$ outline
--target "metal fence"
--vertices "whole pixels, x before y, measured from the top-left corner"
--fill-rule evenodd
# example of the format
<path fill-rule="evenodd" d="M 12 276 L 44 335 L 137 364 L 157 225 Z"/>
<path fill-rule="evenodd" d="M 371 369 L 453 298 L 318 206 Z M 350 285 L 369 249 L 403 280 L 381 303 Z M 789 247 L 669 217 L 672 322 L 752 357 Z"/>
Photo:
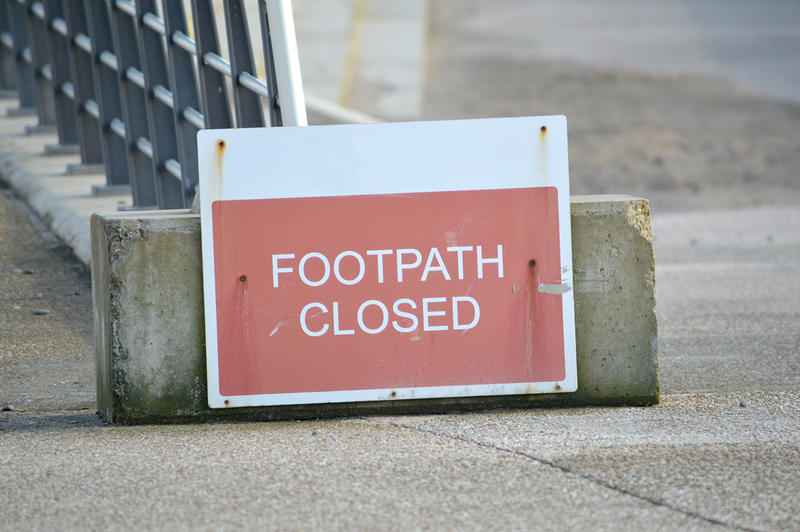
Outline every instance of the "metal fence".
<path fill-rule="evenodd" d="M 48 150 L 80 152 L 81 163 L 70 172 L 105 169 L 107 187 L 131 186 L 134 208 L 187 208 L 193 200 L 198 182 L 196 135 L 199 129 L 292 125 L 305 123 L 303 101 L 279 101 L 279 79 L 299 78 L 299 72 L 276 73 L 266 0 L 257 1 L 261 35 L 251 40 L 243 0 L 223 0 L 225 44 L 220 42 L 213 0 L 192 0 L 187 7 L 182 0 L 0 0 L 0 90 L 17 90 L 20 108 L 8 112 L 37 114 L 37 129 L 56 129 L 59 143 Z M 259 79 L 253 52 L 254 42 L 262 48 L 264 80 Z M 362 118 L 355 114 L 341 113 L 345 120 Z"/>

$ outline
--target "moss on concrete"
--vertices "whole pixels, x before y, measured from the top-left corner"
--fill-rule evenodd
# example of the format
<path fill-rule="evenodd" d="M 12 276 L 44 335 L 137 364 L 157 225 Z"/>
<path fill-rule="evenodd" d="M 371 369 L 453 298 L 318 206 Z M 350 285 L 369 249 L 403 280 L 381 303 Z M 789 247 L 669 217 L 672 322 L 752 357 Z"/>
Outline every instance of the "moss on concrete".
<path fill-rule="evenodd" d="M 107 266 L 96 268 L 99 276 L 103 272 L 105 287 L 96 287 L 95 305 L 107 310 L 110 338 L 99 343 L 98 367 L 107 366 L 109 375 L 102 384 L 111 390 L 97 391 L 101 414 L 117 422 L 134 422 L 140 419 L 196 416 L 207 409 L 206 398 L 201 260 L 198 218 L 184 215 L 166 216 L 124 216 L 100 218 L 92 222 L 99 227 L 93 233 L 105 243 L 95 247 L 96 258 Z"/>

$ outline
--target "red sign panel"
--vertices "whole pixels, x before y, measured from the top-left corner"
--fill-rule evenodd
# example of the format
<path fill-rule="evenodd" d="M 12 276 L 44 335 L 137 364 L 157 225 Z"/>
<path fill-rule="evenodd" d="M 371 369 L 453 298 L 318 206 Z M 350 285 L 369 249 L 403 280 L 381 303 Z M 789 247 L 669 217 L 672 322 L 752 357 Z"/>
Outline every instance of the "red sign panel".
<path fill-rule="evenodd" d="M 491 190 L 280 199 L 220 200 L 212 203 L 219 382 L 219 394 L 224 397 L 376 390 L 406 390 L 386 398 L 415 397 L 415 389 L 462 390 L 454 395 L 499 393 L 504 384 L 564 381 L 565 373 L 563 305 L 559 290 L 540 290 L 540 286 L 558 287 L 562 280 L 557 189 L 550 187 Z"/>

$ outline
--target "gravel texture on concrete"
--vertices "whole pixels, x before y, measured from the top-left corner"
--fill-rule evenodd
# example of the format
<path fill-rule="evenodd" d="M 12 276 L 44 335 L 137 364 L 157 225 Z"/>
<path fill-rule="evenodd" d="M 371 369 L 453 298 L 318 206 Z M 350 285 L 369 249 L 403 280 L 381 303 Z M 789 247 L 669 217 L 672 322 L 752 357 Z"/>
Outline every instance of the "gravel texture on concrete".
<path fill-rule="evenodd" d="M 442 417 L 382 418 L 381 422 L 508 452 L 557 468 L 563 472 L 689 515 L 702 515 L 710 522 L 724 523 L 733 528 L 796 529 L 800 524 L 800 482 L 796 474 L 800 460 L 800 393 L 796 392 L 753 392 L 668 395 L 660 405 L 650 408 L 550 410 Z"/>
<path fill-rule="evenodd" d="M 69 430 L 15 430 L 3 436 L 2 472 L 15 481 L 2 483 L 5 523 L 11 530 L 23 527 L 50 528 L 173 529 L 261 528 L 280 529 L 451 529 L 456 528 L 561 530 L 572 527 L 599 529 L 714 529 L 710 521 L 629 495 L 524 456 L 384 424 L 347 420 L 323 422 L 147 427 L 104 427 Z"/>
<path fill-rule="evenodd" d="M 70 249 L 59 241 L 10 190 L 0 188 L 0 404 L 25 412 L 44 412 L 54 409 L 94 409 L 95 397 L 94 364 L 92 336 L 91 289 L 88 270 L 72 254 Z"/>
<path fill-rule="evenodd" d="M 800 206 L 775 206 L 730 210 L 711 210 L 689 213 L 665 213 L 653 219 L 656 257 L 657 300 L 660 322 L 660 333 L 662 389 L 668 392 L 715 390 L 797 390 L 800 386 L 800 304 Z"/>

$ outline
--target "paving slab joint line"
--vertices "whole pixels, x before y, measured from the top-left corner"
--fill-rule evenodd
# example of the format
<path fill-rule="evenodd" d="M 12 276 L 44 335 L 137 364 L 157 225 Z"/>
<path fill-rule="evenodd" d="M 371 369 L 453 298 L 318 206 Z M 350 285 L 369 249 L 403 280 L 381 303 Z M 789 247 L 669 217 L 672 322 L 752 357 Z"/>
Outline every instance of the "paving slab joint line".
<path fill-rule="evenodd" d="M 648 497 L 615 485 L 602 479 L 586 473 L 563 466 L 549 460 L 521 451 L 503 447 L 461 436 L 455 436 L 400 423 L 371 420 L 366 421 L 373 424 L 387 424 L 394 427 L 462 442 L 481 447 L 498 451 L 534 461 L 562 472 L 588 481 L 600 486 L 637 499 L 650 504 L 668 509 L 672 511 L 716 525 L 722 526 L 726 528 L 748 532 L 760 532 L 759 530 L 732 524 L 675 506 L 667 502 Z"/>

